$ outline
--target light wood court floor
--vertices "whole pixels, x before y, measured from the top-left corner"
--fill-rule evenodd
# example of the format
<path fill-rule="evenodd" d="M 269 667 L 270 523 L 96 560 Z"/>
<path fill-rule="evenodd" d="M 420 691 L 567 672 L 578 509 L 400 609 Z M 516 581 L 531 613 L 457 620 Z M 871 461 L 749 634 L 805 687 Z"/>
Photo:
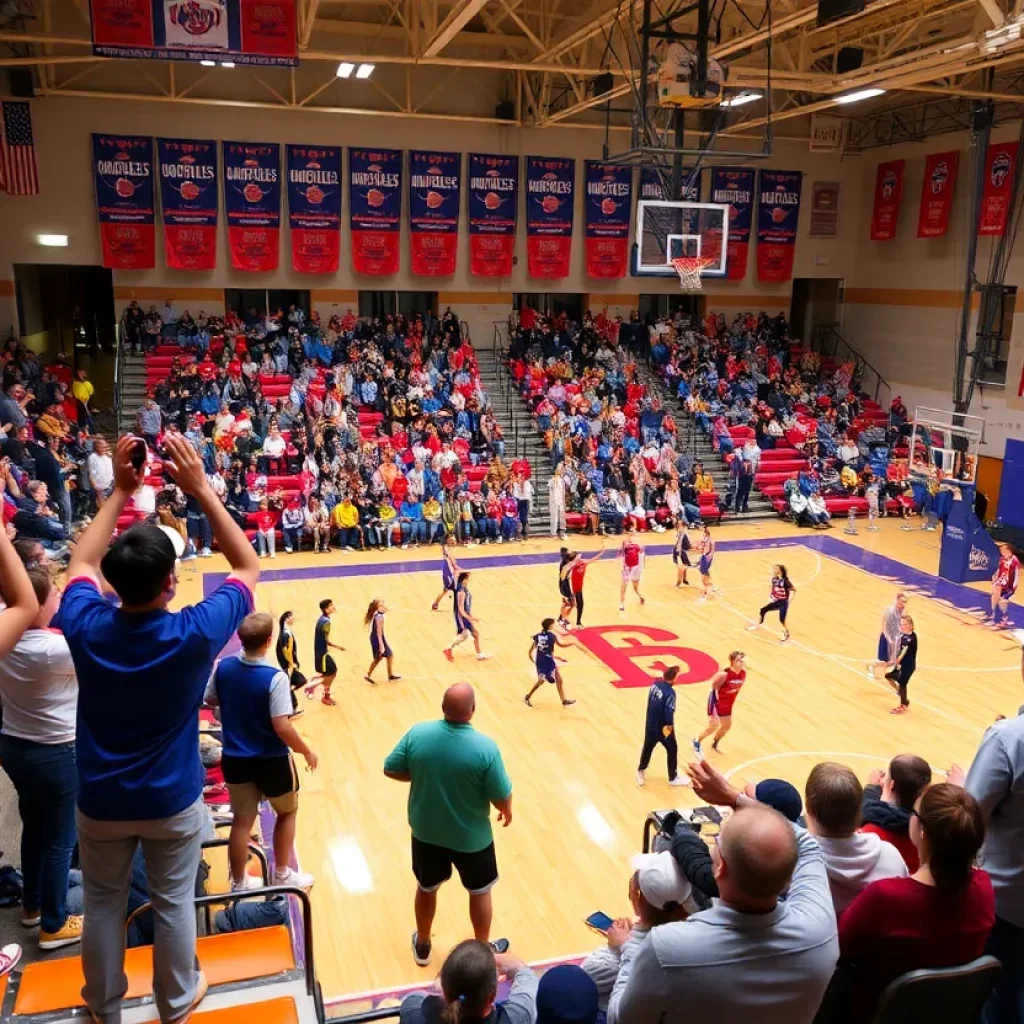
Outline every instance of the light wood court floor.
<path fill-rule="evenodd" d="M 452 666 L 440 654 L 453 635 L 450 597 L 436 614 L 429 609 L 441 586 L 436 548 L 429 552 L 278 556 L 257 591 L 258 606 L 276 616 L 294 610 L 304 671 L 312 675 L 312 628 L 323 596 L 337 603 L 331 638 L 342 644 L 333 710 L 301 697 L 307 712 L 295 722 L 321 756 L 319 772 L 302 775 L 298 852 L 302 867 L 318 877 L 313 893 L 317 966 L 326 997 L 432 979 L 448 947 L 471 934 L 465 896 L 456 879 L 442 889 L 434 931 L 435 965 L 416 969 L 409 948 L 413 890 L 405 809 L 407 787 L 383 778 L 382 761 L 403 732 L 416 722 L 438 716 L 441 694 L 453 681 L 470 680 L 478 691 L 477 728 L 498 740 L 515 787 L 512 827 L 495 830 L 501 879 L 495 889 L 494 936 L 507 935 L 517 953 L 530 960 L 569 955 L 596 945 L 582 919 L 599 908 L 614 916 L 628 912 L 627 881 L 648 810 L 695 804 L 691 790 L 668 787 L 662 748 L 656 750 L 643 790 L 633 779 L 643 734 L 646 689 L 613 687 L 613 670 L 581 646 L 558 651 L 572 708 L 559 707 L 553 686 L 538 692 L 531 710 L 521 700 L 535 677 L 526 652 L 542 618 L 557 614 L 556 570 L 553 562 L 478 569 L 470 581 L 488 661 L 477 663 L 468 644 L 458 649 Z M 804 546 L 719 551 L 713 570 L 721 595 L 699 604 L 697 586 L 677 590 L 670 555 L 650 556 L 643 582 L 648 604 L 643 608 L 628 594 L 626 613 L 618 612 L 617 541 L 611 539 L 607 555 L 587 572 L 585 626 L 657 627 L 677 636 L 664 652 L 639 656 L 634 664 L 657 675 L 653 663 L 676 664 L 671 648 L 693 648 L 722 663 L 733 648 L 748 651 L 748 681 L 736 707 L 733 730 L 712 760 L 740 783 L 777 775 L 802 787 L 811 766 L 823 758 L 846 761 L 862 776 L 898 752 L 914 751 L 942 770 L 954 761 L 968 765 L 982 733 L 998 713 L 1014 714 L 1022 701 L 1020 648 L 1010 637 L 983 630 L 967 612 L 915 593 L 909 602 L 921 645 L 908 716 L 891 716 L 895 698 L 884 682 L 868 681 L 864 664 L 876 648 L 880 615 L 901 585 Z M 938 562 L 938 534 L 900 531 L 896 521 L 883 521 L 881 533 L 845 537 L 839 527 L 827 535 L 931 574 Z M 371 656 L 362 614 L 376 595 L 388 600 L 387 633 L 402 681 L 371 686 L 362 680 Z M 772 566 L 784 561 L 798 589 L 790 614 L 791 643 L 780 645 L 777 619 L 755 634 L 745 629 L 767 598 Z M 706 684 L 677 687 L 680 754 L 687 757 L 690 737 L 705 723 Z M 553 554 L 559 544 L 548 539 L 457 551 L 466 568 L 482 557 Z M 773 523 L 764 527 L 717 530 L 719 543 L 780 537 L 808 539 L 808 532 Z M 280 571 L 312 567 L 338 571 L 372 563 L 392 573 L 283 580 Z M 613 647 L 652 641 L 629 629 L 604 636 Z M 181 599 L 198 598 L 200 577 L 184 577 Z M 648 546 L 671 543 L 666 534 L 645 536 Z M 595 539 L 574 537 L 569 543 L 596 550 Z"/>

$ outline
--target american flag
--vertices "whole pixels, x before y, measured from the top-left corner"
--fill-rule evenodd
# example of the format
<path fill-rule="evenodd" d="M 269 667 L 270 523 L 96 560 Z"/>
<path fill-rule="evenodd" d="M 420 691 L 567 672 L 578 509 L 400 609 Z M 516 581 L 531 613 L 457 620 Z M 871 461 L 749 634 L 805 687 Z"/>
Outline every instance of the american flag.
<path fill-rule="evenodd" d="M 15 102 L 0 103 L 0 189 L 11 195 L 36 195 L 40 192 L 29 102 Z"/>

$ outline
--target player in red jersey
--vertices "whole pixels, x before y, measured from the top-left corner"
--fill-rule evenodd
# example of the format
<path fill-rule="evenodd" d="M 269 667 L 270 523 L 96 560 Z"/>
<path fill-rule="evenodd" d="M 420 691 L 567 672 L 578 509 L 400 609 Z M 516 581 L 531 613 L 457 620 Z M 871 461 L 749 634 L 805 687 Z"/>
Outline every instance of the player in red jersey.
<path fill-rule="evenodd" d="M 603 544 L 601 550 L 588 560 L 578 556 L 572 564 L 569 570 L 569 581 L 576 614 L 576 628 L 582 627 L 582 617 L 584 609 L 584 596 L 583 591 L 586 572 L 589 565 L 602 557 L 605 552 Z"/>
<path fill-rule="evenodd" d="M 619 610 L 625 611 L 625 599 L 627 584 L 631 583 L 639 599 L 641 605 L 645 605 L 645 599 L 640 591 L 639 586 L 644 566 L 645 554 L 643 546 L 632 538 L 627 538 L 623 543 L 620 549 L 621 569 L 620 603 Z"/>
<path fill-rule="evenodd" d="M 731 728 L 733 705 L 746 679 L 745 652 L 735 651 L 729 654 L 729 667 L 715 674 L 711 679 L 712 688 L 708 701 L 708 724 L 705 730 L 693 740 L 693 749 L 698 760 L 703 757 L 702 740 L 715 733 L 712 748 L 715 752 L 719 752 L 719 744 Z"/>
<path fill-rule="evenodd" d="M 1009 625 L 1009 603 L 1018 586 L 1020 573 L 1020 562 L 1009 543 L 999 541 L 998 546 L 1000 557 L 996 572 L 992 578 L 991 615 L 990 625 L 994 628 L 1004 628 Z"/>

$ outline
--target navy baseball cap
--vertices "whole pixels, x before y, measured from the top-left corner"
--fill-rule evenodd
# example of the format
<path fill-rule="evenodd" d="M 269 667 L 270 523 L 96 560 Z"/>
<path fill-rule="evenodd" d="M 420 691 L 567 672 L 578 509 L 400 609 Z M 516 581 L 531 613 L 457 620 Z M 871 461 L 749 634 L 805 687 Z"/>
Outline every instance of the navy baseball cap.
<path fill-rule="evenodd" d="M 802 812 L 802 799 L 797 789 L 791 783 L 778 779 L 767 779 L 757 784 L 755 791 L 757 800 L 774 808 L 792 822 L 796 823 Z"/>
<path fill-rule="evenodd" d="M 565 964 L 554 967 L 545 972 L 539 982 L 536 999 L 536 1024 L 595 1024 L 598 1013 L 598 992 L 595 981 L 578 966 Z"/>

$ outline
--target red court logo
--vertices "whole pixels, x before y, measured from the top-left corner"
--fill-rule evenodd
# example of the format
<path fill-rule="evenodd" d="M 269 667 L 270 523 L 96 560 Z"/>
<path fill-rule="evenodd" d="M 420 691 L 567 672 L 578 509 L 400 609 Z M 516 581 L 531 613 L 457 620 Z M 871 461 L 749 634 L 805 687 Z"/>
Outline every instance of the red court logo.
<path fill-rule="evenodd" d="M 671 631 L 651 626 L 618 626 L 612 625 L 583 628 L 572 633 L 573 638 L 614 672 L 612 685 L 618 688 L 648 687 L 653 679 L 673 665 L 679 665 L 680 673 L 674 682 L 678 685 L 705 682 L 718 671 L 719 667 L 715 659 L 703 651 L 673 644 L 681 638 Z M 610 637 L 617 637 L 618 643 L 612 643 Z"/>

